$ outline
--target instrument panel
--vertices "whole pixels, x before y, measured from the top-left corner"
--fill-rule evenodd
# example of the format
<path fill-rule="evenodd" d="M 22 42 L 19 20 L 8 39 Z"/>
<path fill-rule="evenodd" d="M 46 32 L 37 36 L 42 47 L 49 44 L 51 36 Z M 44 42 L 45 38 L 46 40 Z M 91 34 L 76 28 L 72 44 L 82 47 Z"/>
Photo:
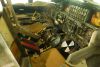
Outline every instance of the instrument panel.
<path fill-rule="evenodd" d="M 84 47 L 88 45 L 89 42 L 92 35 L 93 31 L 99 28 L 100 20 L 100 12 L 97 12 L 99 11 L 92 6 L 94 5 L 90 6 L 89 5 L 89 4 L 74 2 L 69 2 L 69 3 L 64 10 L 65 11 L 61 11 L 60 14 L 59 12 L 57 17 L 56 20 L 57 20 L 59 24 L 57 25 L 60 25 L 62 29 L 66 34 L 66 36 L 70 39 L 74 41 L 78 44 L 79 44 L 80 47 Z M 62 18 L 58 15 L 64 16 Z M 63 20 L 63 24 L 62 22 Z M 62 19 L 63 18 L 65 19 Z"/>

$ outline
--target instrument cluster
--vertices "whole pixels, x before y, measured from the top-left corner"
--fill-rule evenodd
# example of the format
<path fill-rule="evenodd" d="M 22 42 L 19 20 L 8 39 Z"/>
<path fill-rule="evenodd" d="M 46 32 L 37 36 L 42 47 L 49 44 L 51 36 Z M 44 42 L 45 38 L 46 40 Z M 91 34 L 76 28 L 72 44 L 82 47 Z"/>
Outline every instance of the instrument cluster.
<path fill-rule="evenodd" d="M 84 47 L 88 45 L 89 42 L 91 37 L 94 30 L 96 30 L 96 28 L 95 27 L 91 27 L 93 26 L 87 23 L 88 22 L 89 14 L 89 9 L 84 8 L 74 5 L 76 6 L 72 5 L 69 5 L 66 9 L 66 10 L 62 12 L 61 10 L 60 14 L 59 12 L 56 18 L 56 22 L 54 23 L 58 23 L 58 25 L 66 35 L 66 37 L 67 37 L 72 40 L 76 42 L 78 44 L 79 44 L 80 47 Z"/>
<path fill-rule="evenodd" d="M 75 5 L 69 5 L 65 10 L 65 11 L 67 14 L 69 16 L 73 18 L 77 21 L 82 22 L 86 22 L 88 19 L 87 18 L 89 14 L 89 10 L 85 8 L 80 7 Z"/>

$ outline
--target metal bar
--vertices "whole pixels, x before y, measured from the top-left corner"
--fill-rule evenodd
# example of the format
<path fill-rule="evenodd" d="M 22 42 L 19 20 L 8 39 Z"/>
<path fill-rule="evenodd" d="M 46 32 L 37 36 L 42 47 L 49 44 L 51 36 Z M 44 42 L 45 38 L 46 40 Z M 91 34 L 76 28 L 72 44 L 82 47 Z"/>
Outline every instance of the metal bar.
<path fill-rule="evenodd" d="M 25 53 L 25 49 L 21 46 L 21 44 L 20 44 L 20 40 L 17 38 L 17 31 L 18 31 L 18 28 L 15 27 L 15 28 L 13 24 L 17 24 L 17 19 L 14 11 L 12 6 L 12 8 L 11 1 L 10 0 L 6 0 L 7 1 L 7 3 L 4 2 L 4 0 L 1 0 L 1 3 L 3 7 L 3 16 L 5 20 L 7 25 L 8 25 L 8 27 L 13 37 L 14 37 L 15 41 L 17 43 L 17 45 L 20 51 L 21 51 L 21 56 L 25 56 L 27 54 Z M 11 20 L 11 19 L 13 19 Z M 13 21 L 12 21 L 13 20 Z M 17 26 L 18 26 L 18 25 Z"/>

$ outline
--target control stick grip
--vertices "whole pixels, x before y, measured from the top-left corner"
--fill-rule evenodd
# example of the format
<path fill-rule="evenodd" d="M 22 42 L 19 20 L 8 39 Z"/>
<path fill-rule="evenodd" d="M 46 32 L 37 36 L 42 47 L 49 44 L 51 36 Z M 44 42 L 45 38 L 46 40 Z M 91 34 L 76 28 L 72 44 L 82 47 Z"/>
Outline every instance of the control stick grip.
<path fill-rule="evenodd" d="M 99 29 L 95 31 L 94 31 L 91 37 L 89 44 L 89 46 L 100 46 L 100 29 Z"/>

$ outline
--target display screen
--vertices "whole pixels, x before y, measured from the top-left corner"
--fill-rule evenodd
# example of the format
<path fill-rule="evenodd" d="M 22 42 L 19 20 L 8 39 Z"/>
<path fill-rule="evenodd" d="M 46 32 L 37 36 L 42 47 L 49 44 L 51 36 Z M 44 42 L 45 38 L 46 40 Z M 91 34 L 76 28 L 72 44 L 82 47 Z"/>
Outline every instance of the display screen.
<path fill-rule="evenodd" d="M 92 17 L 91 22 L 93 25 L 98 26 L 100 27 L 100 12 L 95 12 L 97 13 L 94 13 Z"/>

